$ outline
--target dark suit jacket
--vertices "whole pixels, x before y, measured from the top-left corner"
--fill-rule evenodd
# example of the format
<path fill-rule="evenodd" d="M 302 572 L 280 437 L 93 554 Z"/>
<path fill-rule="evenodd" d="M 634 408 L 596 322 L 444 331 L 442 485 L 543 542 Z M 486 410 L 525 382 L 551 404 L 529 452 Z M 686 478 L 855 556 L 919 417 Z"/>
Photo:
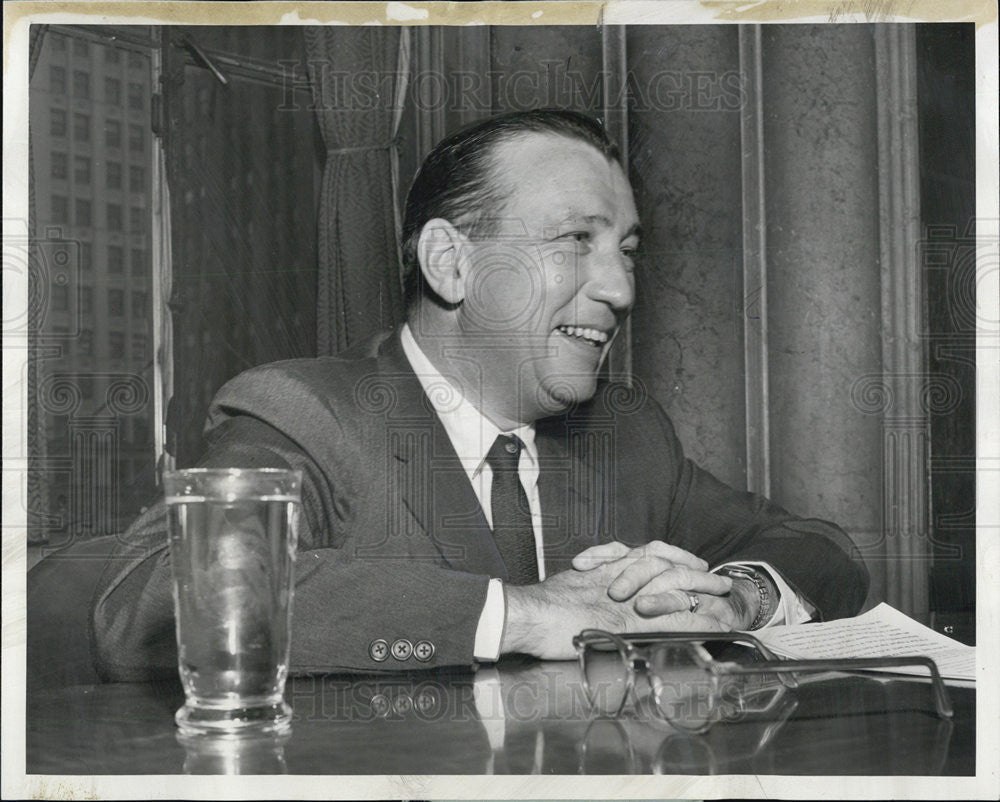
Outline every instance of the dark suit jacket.
<path fill-rule="evenodd" d="M 473 663 L 474 637 L 489 578 L 507 576 L 476 497 L 447 436 L 404 355 L 398 331 L 379 336 L 338 357 L 285 361 L 254 368 L 234 378 L 219 391 L 208 413 L 204 466 L 289 467 L 303 470 L 303 510 L 297 566 L 291 662 L 292 671 L 379 670 Z M 686 459 L 665 412 L 641 391 L 607 384 L 586 404 L 536 424 L 546 569 L 549 575 L 569 568 L 572 557 L 589 546 L 616 539 L 632 545 L 659 538 L 693 552 L 712 564 L 737 559 L 767 561 L 827 619 L 856 614 L 865 599 L 869 576 L 861 563 L 849 557 L 852 547 L 846 535 L 830 523 L 796 518 L 759 496 L 734 491 Z M 165 515 L 161 502 L 130 527 L 107 565 L 94 598 L 91 621 L 98 671 L 107 679 L 137 679 L 175 668 L 175 641 Z M 374 639 L 432 642 L 436 652 L 428 663 L 372 660 L 367 649 Z"/>

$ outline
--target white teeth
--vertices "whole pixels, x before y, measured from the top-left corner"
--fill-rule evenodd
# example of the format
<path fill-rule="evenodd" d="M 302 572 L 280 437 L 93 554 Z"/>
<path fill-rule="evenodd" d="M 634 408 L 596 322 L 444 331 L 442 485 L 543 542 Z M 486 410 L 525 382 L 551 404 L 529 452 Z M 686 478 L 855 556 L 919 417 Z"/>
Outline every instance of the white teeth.
<path fill-rule="evenodd" d="M 607 342 L 609 338 L 606 333 L 597 329 L 574 326 L 568 326 L 564 325 L 557 328 L 570 336 L 587 340 L 595 344 L 602 344 Z"/>

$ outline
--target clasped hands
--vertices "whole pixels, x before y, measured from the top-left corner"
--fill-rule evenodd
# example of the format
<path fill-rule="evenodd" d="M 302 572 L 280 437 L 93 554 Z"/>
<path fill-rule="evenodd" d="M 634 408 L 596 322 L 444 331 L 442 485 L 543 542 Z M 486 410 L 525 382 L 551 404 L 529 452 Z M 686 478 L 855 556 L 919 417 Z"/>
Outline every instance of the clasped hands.
<path fill-rule="evenodd" d="M 708 563 L 683 549 L 658 541 L 634 548 L 615 541 L 586 549 L 572 560 L 573 569 L 556 574 L 535 585 L 506 586 L 507 618 L 501 652 L 522 652 L 546 659 L 571 659 L 574 655 L 571 637 L 583 629 L 596 628 L 616 632 L 647 632 L 663 630 L 724 631 L 747 628 L 756 614 L 759 601 L 754 588 L 708 571 Z M 690 611 L 692 594 L 698 597 L 697 611 Z"/>

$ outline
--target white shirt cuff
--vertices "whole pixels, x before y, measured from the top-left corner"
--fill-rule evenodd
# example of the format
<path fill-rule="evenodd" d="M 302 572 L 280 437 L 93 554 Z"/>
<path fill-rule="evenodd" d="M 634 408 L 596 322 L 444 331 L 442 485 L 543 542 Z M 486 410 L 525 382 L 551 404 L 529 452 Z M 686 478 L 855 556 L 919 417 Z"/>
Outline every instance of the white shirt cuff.
<path fill-rule="evenodd" d="M 750 561 L 726 563 L 714 568 L 713 572 L 725 566 L 753 568 L 764 571 L 773 581 L 778 593 L 776 608 L 770 619 L 762 625 L 761 629 L 773 626 L 788 624 L 799 624 L 811 621 L 812 613 L 806 606 L 804 602 L 783 579 L 780 574 L 767 563 Z"/>
<path fill-rule="evenodd" d="M 503 585 L 500 579 L 493 578 L 489 580 L 486 598 L 479 620 L 476 632 L 474 647 L 474 658 L 479 661 L 495 661 L 499 658 L 506 613 L 506 606 Z"/>

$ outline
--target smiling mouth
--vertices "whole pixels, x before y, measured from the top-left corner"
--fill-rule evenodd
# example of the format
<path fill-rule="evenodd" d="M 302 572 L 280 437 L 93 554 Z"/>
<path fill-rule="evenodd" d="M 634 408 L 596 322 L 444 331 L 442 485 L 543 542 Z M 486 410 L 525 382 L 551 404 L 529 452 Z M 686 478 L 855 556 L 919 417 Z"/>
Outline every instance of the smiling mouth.
<path fill-rule="evenodd" d="M 595 348 L 600 348 L 609 341 L 609 334 L 602 330 L 590 327 L 572 326 L 562 325 L 557 327 L 557 331 L 570 338 L 589 345 Z"/>

